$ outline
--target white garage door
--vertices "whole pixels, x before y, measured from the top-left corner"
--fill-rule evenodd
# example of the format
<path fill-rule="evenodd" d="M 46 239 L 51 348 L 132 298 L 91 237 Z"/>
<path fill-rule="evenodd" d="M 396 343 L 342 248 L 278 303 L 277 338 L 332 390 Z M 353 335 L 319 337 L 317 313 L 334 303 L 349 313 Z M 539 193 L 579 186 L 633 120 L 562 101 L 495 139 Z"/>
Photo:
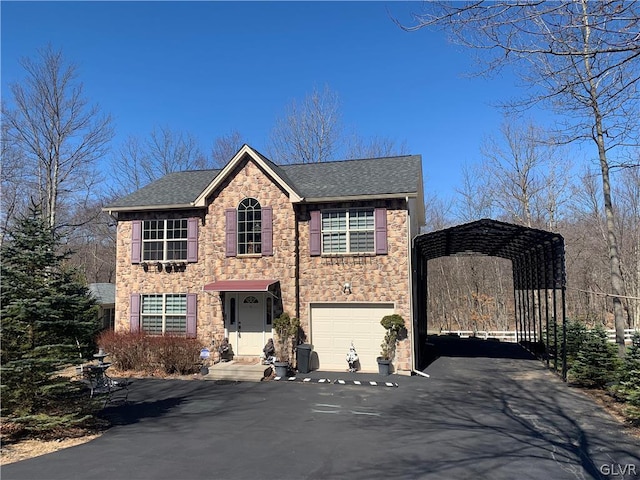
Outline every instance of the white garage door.
<path fill-rule="evenodd" d="M 384 328 L 380 324 L 381 317 L 394 313 L 394 304 L 378 304 L 364 303 L 342 304 L 318 304 L 311 304 L 311 342 L 316 353 L 319 365 L 313 365 L 322 370 L 345 370 L 349 367 L 345 359 L 352 341 L 360 360 L 361 371 L 377 371 L 377 364 L 376 359 L 380 353 L 380 348 L 385 332 Z"/>

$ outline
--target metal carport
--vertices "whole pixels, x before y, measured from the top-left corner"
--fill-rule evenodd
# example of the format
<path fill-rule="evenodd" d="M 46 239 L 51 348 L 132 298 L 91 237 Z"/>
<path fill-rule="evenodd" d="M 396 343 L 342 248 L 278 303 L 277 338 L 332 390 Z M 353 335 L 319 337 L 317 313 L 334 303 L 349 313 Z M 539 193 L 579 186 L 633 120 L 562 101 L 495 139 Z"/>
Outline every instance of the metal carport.
<path fill-rule="evenodd" d="M 439 257 L 459 255 L 482 255 L 500 257 L 511 260 L 514 290 L 515 322 L 518 342 L 549 364 L 552 360 L 556 371 L 561 370 L 562 376 L 566 380 L 565 266 L 563 237 L 559 234 L 488 219 L 476 221 L 441 230 L 416 236 L 413 241 L 413 293 L 414 311 L 413 320 L 414 362 L 417 369 L 424 368 L 428 359 L 427 334 L 428 330 L 427 301 L 428 261 Z M 557 346 L 554 351 L 546 351 L 544 344 Z"/>

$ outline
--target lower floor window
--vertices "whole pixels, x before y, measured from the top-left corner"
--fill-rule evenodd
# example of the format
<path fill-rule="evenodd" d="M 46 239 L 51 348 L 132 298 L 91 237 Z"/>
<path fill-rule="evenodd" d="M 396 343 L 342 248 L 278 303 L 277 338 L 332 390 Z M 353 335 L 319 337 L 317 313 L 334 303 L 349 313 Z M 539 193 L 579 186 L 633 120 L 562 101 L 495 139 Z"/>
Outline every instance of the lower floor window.
<path fill-rule="evenodd" d="M 142 331 L 149 334 L 155 334 L 159 335 L 167 333 L 172 334 L 185 334 L 187 330 L 187 295 L 183 294 L 154 294 L 150 295 L 141 295 L 141 306 L 140 315 Z"/>

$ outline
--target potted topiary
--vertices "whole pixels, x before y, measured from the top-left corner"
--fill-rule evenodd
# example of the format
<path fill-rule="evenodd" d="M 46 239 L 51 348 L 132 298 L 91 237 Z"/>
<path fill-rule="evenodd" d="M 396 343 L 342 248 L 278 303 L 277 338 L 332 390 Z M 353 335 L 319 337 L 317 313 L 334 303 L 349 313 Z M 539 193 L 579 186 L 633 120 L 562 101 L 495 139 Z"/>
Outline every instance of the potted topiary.
<path fill-rule="evenodd" d="M 281 377 L 286 377 L 290 367 L 290 361 L 294 346 L 293 342 L 298 332 L 300 324 L 296 317 L 291 317 L 288 313 L 284 312 L 273 321 L 273 327 L 277 337 L 276 354 L 277 361 L 274 364 L 276 372 L 276 376 Z"/>
<path fill-rule="evenodd" d="M 397 342 L 401 333 L 405 328 L 404 319 L 399 314 L 385 315 L 380 322 L 386 331 L 381 347 L 381 355 L 377 358 L 379 374 L 384 375 L 389 375 L 391 370 L 391 364 L 395 356 Z"/>

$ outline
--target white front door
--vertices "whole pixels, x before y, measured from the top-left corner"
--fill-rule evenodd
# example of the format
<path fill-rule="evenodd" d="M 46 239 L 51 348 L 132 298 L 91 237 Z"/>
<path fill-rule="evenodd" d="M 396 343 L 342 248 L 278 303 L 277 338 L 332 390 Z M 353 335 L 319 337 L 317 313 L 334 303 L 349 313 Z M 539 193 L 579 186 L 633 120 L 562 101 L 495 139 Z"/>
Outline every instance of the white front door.
<path fill-rule="evenodd" d="M 248 355 L 257 356 L 261 353 L 265 343 L 265 321 L 266 317 L 265 296 L 263 292 L 248 292 L 244 293 L 233 293 L 228 296 L 228 309 L 237 309 L 233 314 L 228 310 L 233 318 L 233 323 L 228 324 L 229 332 L 229 340 L 233 348 L 235 355 Z"/>

